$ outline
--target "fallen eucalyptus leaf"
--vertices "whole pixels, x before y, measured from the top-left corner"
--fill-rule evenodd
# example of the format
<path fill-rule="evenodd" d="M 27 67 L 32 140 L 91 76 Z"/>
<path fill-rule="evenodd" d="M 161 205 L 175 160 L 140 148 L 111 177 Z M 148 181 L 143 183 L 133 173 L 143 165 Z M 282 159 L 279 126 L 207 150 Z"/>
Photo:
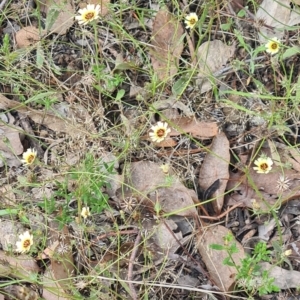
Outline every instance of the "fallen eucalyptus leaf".
<path fill-rule="evenodd" d="M 236 268 L 223 264 L 224 259 L 228 257 L 228 253 L 224 250 L 215 250 L 210 248 L 210 245 L 215 244 L 220 245 L 224 245 L 224 237 L 231 233 L 229 229 L 219 225 L 204 229 L 197 237 L 197 247 L 203 261 L 208 271 L 211 278 L 220 289 L 224 291 L 232 291 L 235 285 L 235 276 L 237 272 Z M 240 265 L 240 261 L 245 257 L 244 249 L 238 241 L 234 241 L 239 252 L 231 254 L 236 265 Z"/>
<path fill-rule="evenodd" d="M 215 40 L 213 41 L 208 41 L 203 43 L 199 48 L 197 54 L 199 72 L 198 73 L 197 85 L 201 85 L 201 93 L 209 91 L 212 87 L 212 83 L 215 84 L 215 78 L 211 76 L 225 66 L 227 62 L 233 55 L 236 47 L 235 44 L 229 46 L 225 44 L 219 40 Z"/>
<path fill-rule="evenodd" d="M 159 79 L 163 81 L 169 80 L 176 75 L 179 63 L 179 59 L 183 50 L 183 28 L 179 20 L 166 10 L 158 11 L 154 21 L 153 28 L 151 46 L 150 51 L 150 55 L 153 68 Z"/>
<path fill-rule="evenodd" d="M 229 164 L 230 160 L 229 143 L 228 139 L 224 133 L 220 133 L 214 138 L 209 152 L 206 156 L 200 168 L 199 179 L 199 184 L 202 189 L 205 190 L 209 189 L 216 181 L 216 180 L 220 180 L 220 185 L 218 189 L 213 193 L 211 197 L 216 199 L 212 203 L 214 210 L 219 215 L 223 206 L 224 198 L 224 194 L 227 184 L 229 177 Z"/>

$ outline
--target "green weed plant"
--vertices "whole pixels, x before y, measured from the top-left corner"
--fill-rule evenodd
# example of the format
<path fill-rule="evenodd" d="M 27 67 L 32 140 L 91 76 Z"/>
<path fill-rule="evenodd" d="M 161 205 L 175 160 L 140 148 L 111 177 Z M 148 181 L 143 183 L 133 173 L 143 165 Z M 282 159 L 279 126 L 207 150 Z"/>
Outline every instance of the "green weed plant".
<path fill-rule="evenodd" d="M 240 265 L 236 264 L 233 258 L 233 254 L 239 251 L 237 247 L 232 234 L 228 234 L 228 235 L 224 237 L 224 245 L 215 244 L 211 244 L 209 248 L 219 251 L 226 251 L 228 255 L 223 261 L 223 264 L 237 269 L 236 281 L 238 286 L 243 288 L 250 298 L 251 299 L 257 292 L 261 296 L 273 292 L 277 292 L 281 290 L 278 287 L 274 285 L 274 278 L 270 277 L 269 272 L 265 270 L 261 270 L 260 262 L 271 262 L 271 251 L 267 249 L 266 243 L 261 241 L 257 243 L 253 251 L 252 256 L 246 255 L 246 257 L 240 260 Z"/>

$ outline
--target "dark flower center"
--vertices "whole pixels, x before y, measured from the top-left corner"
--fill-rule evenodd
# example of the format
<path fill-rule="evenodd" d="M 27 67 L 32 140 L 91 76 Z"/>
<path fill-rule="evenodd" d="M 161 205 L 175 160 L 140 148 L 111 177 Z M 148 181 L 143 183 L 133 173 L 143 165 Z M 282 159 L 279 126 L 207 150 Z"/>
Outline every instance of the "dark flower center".
<path fill-rule="evenodd" d="M 163 137 L 165 134 L 165 130 L 163 129 L 159 129 L 157 132 L 157 136 L 159 137 Z"/>
<path fill-rule="evenodd" d="M 260 165 L 260 168 L 264 171 L 268 169 L 268 164 L 266 163 L 264 163 Z"/>
<path fill-rule="evenodd" d="M 90 20 L 94 18 L 95 13 L 94 12 L 90 12 L 86 14 L 85 17 L 86 20 Z"/>
<path fill-rule="evenodd" d="M 277 43 L 272 43 L 271 46 L 272 49 L 275 50 L 279 47 L 278 46 Z"/>
<path fill-rule="evenodd" d="M 34 161 L 35 157 L 32 153 L 31 155 L 28 156 L 27 160 L 30 165 L 33 161 Z"/>
<path fill-rule="evenodd" d="M 23 242 L 23 246 L 24 248 L 28 248 L 30 245 L 30 240 L 26 239 L 28 240 L 26 240 Z"/>

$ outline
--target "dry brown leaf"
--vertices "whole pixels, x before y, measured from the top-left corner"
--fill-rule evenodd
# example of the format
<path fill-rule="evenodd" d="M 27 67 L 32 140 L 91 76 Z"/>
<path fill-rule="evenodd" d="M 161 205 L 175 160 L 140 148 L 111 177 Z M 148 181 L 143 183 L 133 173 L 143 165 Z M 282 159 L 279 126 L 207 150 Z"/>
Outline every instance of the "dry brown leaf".
<path fill-rule="evenodd" d="M 178 143 L 171 136 L 177 136 L 183 134 L 190 134 L 194 137 L 200 139 L 210 139 L 218 134 L 218 127 L 217 123 L 213 122 L 202 122 L 198 121 L 194 118 L 185 117 L 181 117 L 176 119 L 170 119 L 168 123 L 171 131 L 168 135 L 163 141 L 158 143 L 153 143 L 159 147 L 175 147 Z M 143 136 L 142 139 L 152 141 L 148 133 L 147 135 Z"/>
<path fill-rule="evenodd" d="M 20 160 L 15 155 L 10 152 L 2 151 L 0 151 L 0 167 L 6 166 L 13 167 L 18 167 L 22 164 Z"/>
<path fill-rule="evenodd" d="M 298 288 L 299 284 L 300 272 L 291 270 L 287 270 L 275 265 L 273 265 L 267 262 L 262 262 L 264 263 L 260 263 L 261 268 L 261 272 L 262 271 L 266 270 L 268 272 L 268 276 L 275 279 L 273 283 L 275 285 L 281 289 L 285 289 Z"/>
<path fill-rule="evenodd" d="M 285 30 L 287 26 L 292 26 L 296 25 L 300 23 L 300 12 L 299 7 L 294 6 L 292 10 L 290 6 L 290 2 L 298 4 L 299 0 L 289 1 L 289 0 L 278 1 L 270 0 L 264 0 L 261 4 L 257 12 L 256 17 L 258 19 L 264 20 L 264 22 L 269 26 L 262 26 L 260 29 L 260 33 L 259 38 L 262 43 L 265 43 L 268 39 L 276 37 L 279 38 L 283 38 Z"/>
<path fill-rule="evenodd" d="M 296 6 L 294 6 L 290 16 L 288 25 L 290 26 L 294 26 L 300 23 L 300 8 Z M 300 1 L 299 0 L 296 1 L 299 2 L 300 4 Z M 297 0 L 293 1 L 295 2 L 295 1 Z M 299 3 L 298 5 L 300 5 Z"/>
<path fill-rule="evenodd" d="M 174 17 L 171 13 L 165 10 L 159 10 L 156 16 L 153 27 L 152 38 L 150 52 L 151 61 L 153 66 L 154 71 L 157 75 L 160 80 L 164 81 L 170 79 L 177 74 L 177 71 L 179 63 L 179 59 L 183 50 L 183 41 L 182 37 L 184 32 L 181 24 L 178 19 Z"/>
<path fill-rule="evenodd" d="M 151 199 L 153 203 L 159 203 L 162 210 L 166 213 L 173 213 L 177 215 L 183 216 L 190 217 L 196 214 L 196 211 L 193 199 L 197 199 L 195 192 L 193 196 L 188 192 L 190 191 L 183 184 L 178 183 L 169 188 L 160 188 L 153 192 L 149 194 L 149 198 Z"/>
<path fill-rule="evenodd" d="M 43 299 L 48 300 L 70 300 L 70 295 L 66 294 L 61 286 L 53 274 L 52 266 L 49 266 L 44 274 L 42 283 L 43 285 Z"/>
<path fill-rule="evenodd" d="M 299 155 L 295 149 L 286 149 L 286 146 L 279 143 L 275 143 L 269 140 L 268 140 L 256 157 L 260 157 L 262 153 L 267 156 L 272 158 L 274 163 L 271 171 L 266 174 L 259 174 L 253 169 L 254 163 L 249 166 L 248 175 L 250 179 L 250 183 L 244 172 L 230 173 L 230 180 L 227 187 L 227 190 L 233 190 L 237 193 L 231 195 L 228 199 L 229 200 L 228 205 L 235 205 L 240 200 L 247 207 L 253 207 L 253 201 L 255 198 L 257 207 L 260 206 L 263 210 L 267 209 L 266 204 L 261 199 L 265 199 L 269 205 L 273 205 L 279 200 L 281 204 L 300 196 L 300 173 L 285 166 L 289 163 L 297 167 L 298 163 Z M 287 187 L 285 190 L 280 188 L 280 182 L 283 177 L 286 181 Z M 253 184 L 260 193 L 255 192 L 254 188 L 250 188 Z M 292 152 L 294 159 L 289 156 L 287 152 Z M 242 200 L 240 196 L 244 197 Z"/>
<path fill-rule="evenodd" d="M 110 152 L 104 152 L 101 157 L 102 161 L 103 162 L 109 166 L 114 165 L 114 171 L 112 174 L 108 174 L 106 178 L 107 182 L 107 184 L 106 191 L 109 196 L 113 198 L 116 196 L 116 191 L 120 188 L 123 181 L 123 175 L 118 174 L 118 170 L 119 166 L 118 158 L 115 156 Z M 106 168 L 102 167 L 101 168 L 101 173 L 102 171 L 105 175 L 108 173 Z"/>
<path fill-rule="evenodd" d="M 170 120 L 170 124 L 173 127 L 171 131 L 170 136 L 177 136 L 183 133 L 187 133 L 192 135 L 193 137 L 203 139 L 209 139 L 217 135 L 218 131 L 218 127 L 217 123 L 213 122 L 202 122 L 198 121 L 194 118 L 183 117 L 174 120 Z M 176 129 L 173 128 L 178 128 L 178 132 Z"/>
<path fill-rule="evenodd" d="M 197 54 L 198 64 L 199 70 L 197 84 L 201 85 L 201 93 L 203 93 L 210 90 L 212 87 L 211 80 L 210 82 L 209 77 L 224 67 L 229 59 L 233 56 L 236 47 L 235 44 L 229 46 L 225 44 L 219 40 L 212 41 L 208 41 L 203 43 L 199 48 Z"/>
<path fill-rule="evenodd" d="M 126 177 L 125 179 L 126 185 L 128 185 L 129 189 L 135 190 L 139 193 L 146 195 L 148 192 L 154 191 L 157 187 L 160 187 L 166 184 L 166 176 L 160 168 L 158 164 L 148 161 L 141 161 L 139 162 L 134 162 L 129 165 L 124 171 Z"/>
<path fill-rule="evenodd" d="M 269 221 L 259 225 L 258 228 L 258 238 L 265 241 L 269 241 L 270 237 L 273 233 L 275 228 L 276 228 L 277 224 L 274 218 Z"/>
<path fill-rule="evenodd" d="M 25 48 L 29 46 L 34 44 L 40 40 L 39 34 L 39 30 L 36 27 L 32 26 L 27 26 L 18 31 L 15 36 L 17 47 L 18 48 Z"/>
<path fill-rule="evenodd" d="M 197 197 L 194 191 L 188 189 L 173 175 L 170 169 L 170 174 L 174 180 L 170 181 L 170 179 L 163 171 L 158 164 L 148 161 L 132 162 L 124 171 L 126 177 L 124 187 L 120 188 L 117 193 L 119 199 L 133 195 L 141 200 L 148 200 L 147 205 L 154 207 L 155 203 L 159 204 L 163 211 L 167 213 L 173 213 L 184 216 L 190 216 L 196 214 L 196 210 L 193 203 L 198 201 Z"/>
<path fill-rule="evenodd" d="M 89 4 L 100 5 L 100 15 L 103 16 L 107 15 L 109 11 L 109 6 L 110 0 L 88 0 L 86 1 L 81 1 L 79 4 L 79 6 L 81 9 L 86 7 L 88 3 Z"/>
<path fill-rule="evenodd" d="M 230 233 L 230 230 L 222 226 L 218 225 L 216 226 L 210 227 L 197 237 L 197 247 L 202 259 L 206 266 L 208 270 L 210 277 L 217 286 L 223 291 L 230 291 L 234 288 L 235 282 L 235 276 L 237 272 L 236 268 L 228 266 L 223 264 L 223 261 L 228 255 L 226 251 L 219 251 L 210 249 L 210 245 L 213 244 L 224 245 L 224 237 Z M 239 251 L 236 253 L 232 254 L 232 258 L 237 265 L 239 265 L 241 259 L 245 258 L 245 254 L 243 248 L 238 241 L 235 241 L 237 247 Z"/>
<path fill-rule="evenodd" d="M 0 250 L 0 261 L 3 262 L 7 262 L 5 263 L 1 263 L 0 266 L 0 274 L 3 276 L 10 276 L 22 279 L 29 280 L 29 279 L 33 274 L 37 274 L 41 271 L 36 262 L 35 259 L 32 258 L 26 255 L 12 256 L 7 252 Z"/>
<path fill-rule="evenodd" d="M 72 26 L 74 22 L 74 18 L 75 10 L 72 4 L 72 1 L 68 0 L 42 0 L 40 6 L 42 12 L 43 12 L 47 15 L 52 11 L 57 11 L 58 15 L 54 21 L 53 25 L 48 30 L 55 33 L 62 35 L 66 33 L 68 29 Z"/>
<path fill-rule="evenodd" d="M 27 229 L 20 223 L 10 219 L 0 219 L 0 232 L 3 234 L 0 234 L 0 242 L 2 250 L 7 251 L 16 250 L 16 243 L 19 239 L 19 235 L 24 233 Z"/>
<path fill-rule="evenodd" d="M 19 112 L 29 116 L 35 123 L 46 125 L 45 126 L 56 132 L 64 132 L 72 136 L 78 136 L 83 133 L 88 133 L 84 126 L 78 123 L 74 124 L 74 120 L 55 115 L 52 113 L 43 111 L 39 111 L 31 108 L 17 101 L 11 100 L 0 94 L 0 109 L 7 110 L 15 110 Z M 90 127 L 88 132 L 90 133 L 94 132 Z"/>
<path fill-rule="evenodd" d="M 168 99 L 160 100 L 157 101 L 152 104 L 153 110 L 156 111 L 160 111 L 168 109 L 174 109 L 178 112 L 179 110 L 181 113 L 181 115 L 183 115 L 187 117 L 192 117 L 195 115 L 191 108 L 186 105 L 179 100 L 178 100 L 176 96 L 170 96 Z M 175 118 L 171 118 L 170 116 L 170 119 L 177 119 Z"/>
<path fill-rule="evenodd" d="M 300 174 L 294 172 L 290 170 L 285 170 L 285 178 L 290 179 L 289 184 L 289 188 L 283 192 L 279 192 L 278 185 L 277 181 L 279 180 L 282 173 L 282 169 L 278 166 L 275 170 L 273 167 L 274 173 L 262 174 L 258 174 L 255 172 L 250 171 L 251 180 L 255 185 L 259 191 L 259 195 L 254 189 L 252 189 L 244 174 L 240 173 L 231 174 L 230 179 L 227 186 L 227 190 L 235 191 L 236 192 L 227 197 L 228 205 L 234 205 L 240 202 L 241 203 L 250 208 L 252 208 L 254 199 L 256 200 L 258 208 L 264 210 L 268 210 L 268 208 L 262 199 L 264 199 L 269 205 L 273 205 L 280 200 L 280 205 L 292 199 L 294 199 L 300 196 L 300 184 L 299 182 Z"/>
<path fill-rule="evenodd" d="M 12 187 L 10 184 L 5 184 L 0 187 L 0 196 L 1 202 L 3 206 L 11 206 L 15 205 L 16 198 Z"/>
<path fill-rule="evenodd" d="M 294 197 L 295 195 L 299 194 L 298 189 L 299 191 L 300 184 L 299 180 L 300 178 L 300 174 L 292 170 L 279 167 L 274 167 L 270 173 L 266 174 L 258 174 L 253 168 L 254 165 L 249 168 L 249 174 L 253 182 L 258 189 L 270 194 L 276 195 L 280 194 L 283 199 L 288 198 Z M 289 180 L 288 185 L 288 189 L 282 192 L 279 188 L 278 180 L 283 176 Z"/>
<path fill-rule="evenodd" d="M 257 210 L 269 212 L 269 205 L 273 206 L 278 200 L 278 195 L 271 195 L 261 190 L 259 194 L 247 184 L 242 184 L 234 179 L 234 176 L 230 178 L 228 184 L 227 189 L 233 192 L 226 196 L 226 204 L 229 205 L 243 204 L 245 207 L 254 208 Z"/>
<path fill-rule="evenodd" d="M 6 151 L 8 152 L 12 152 L 16 155 L 18 155 L 22 154 L 24 150 L 22 144 L 20 140 L 20 133 L 22 130 L 21 128 L 12 124 L 6 124 L 0 123 L 0 150 Z"/>
<path fill-rule="evenodd" d="M 264 0 L 261 4 L 256 14 L 257 20 L 263 20 L 269 27 L 263 26 L 260 27 L 260 31 L 259 38 L 262 43 L 265 43 L 268 39 L 276 37 L 279 39 L 283 37 L 284 33 L 284 27 L 289 23 L 290 15 L 291 15 L 290 0 L 275 1 L 273 0 Z"/>
<path fill-rule="evenodd" d="M 146 248 L 149 253 L 151 253 L 152 260 L 155 265 L 159 265 L 160 264 L 168 258 L 172 259 L 176 256 L 175 252 L 178 250 L 179 244 L 184 245 L 184 239 L 182 233 L 175 222 L 170 219 L 164 221 L 160 220 L 158 223 L 155 219 L 144 218 L 142 221 L 142 226 L 146 234 L 145 239 Z"/>
<path fill-rule="evenodd" d="M 170 219 L 162 221 L 157 224 L 157 221 L 152 219 L 153 220 L 145 220 L 143 223 L 143 227 L 147 234 L 152 239 L 146 244 L 154 243 L 163 250 L 167 250 L 169 254 L 174 254 L 178 247 L 178 240 L 180 241 L 183 237 L 181 231 L 178 231 L 178 227 L 174 221 Z M 170 231 L 174 232 L 172 235 Z"/>
<path fill-rule="evenodd" d="M 219 215 L 223 206 L 224 197 L 224 193 L 226 188 L 229 177 L 229 164 L 230 160 L 229 143 L 228 139 L 224 133 L 220 133 L 214 138 L 211 146 L 210 151 L 206 156 L 201 166 L 199 176 L 199 185 L 203 190 L 207 190 L 216 180 L 220 180 L 220 186 L 216 191 L 211 197 L 216 199 L 212 203 L 214 210 Z"/>
<path fill-rule="evenodd" d="M 159 142 L 153 142 L 153 144 L 157 147 L 167 148 L 170 147 L 174 147 L 179 143 L 173 139 L 169 137 L 166 137 L 164 140 L 158 143 Z M 151 140 L 151 139 L 148 134 L 147 136 L 146 134 L 145 139 L 152 141 Z"/>
<path fill-rule="evenodd" d="M 289 152 L 290 156 L 287 156 L 287 162 L 291 164 L 294 170 L 297 170 L 295 171 L 300 172 L 300 154 L 297 148 L 288 148 L 287 151 Z"/>
<path fill-rule="evenodd" d="M 65 290 L 65 293 L 69 289 L 69 285 L 71 284 L 72 280 L 72 276 L 75 272 L 74 262 L 73 258 L 72 247 L 70 240 L 70 236 L 67 225 L 60 230 L 59 229 L 59 223 L 55 221 L 50 221 L 49 226 L 48 235 L 47 239 L 49 244 L 47 251 L 50 255 L 51 269 L 51 278 L 55 280 L 59 286 Z"/>

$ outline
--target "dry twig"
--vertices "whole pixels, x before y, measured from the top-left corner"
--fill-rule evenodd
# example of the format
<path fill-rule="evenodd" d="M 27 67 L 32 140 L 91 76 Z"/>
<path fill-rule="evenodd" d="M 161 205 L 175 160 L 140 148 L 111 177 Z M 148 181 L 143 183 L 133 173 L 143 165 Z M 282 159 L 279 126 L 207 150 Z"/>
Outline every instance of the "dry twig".
<path fill-rule="evenodd" d="M 130 258 L 128 268 L 128 273 L 129 287 L 131 291 L 131 296 L 133 300 L 137 300 L 138 298 L 134 286 L 132 282 L 133 272 L 134 261 L 137 255 L 138 250 L 140 241 L 141 239 L 141 233 L 139 232 L 136 238 L 132 252 Z"/>

